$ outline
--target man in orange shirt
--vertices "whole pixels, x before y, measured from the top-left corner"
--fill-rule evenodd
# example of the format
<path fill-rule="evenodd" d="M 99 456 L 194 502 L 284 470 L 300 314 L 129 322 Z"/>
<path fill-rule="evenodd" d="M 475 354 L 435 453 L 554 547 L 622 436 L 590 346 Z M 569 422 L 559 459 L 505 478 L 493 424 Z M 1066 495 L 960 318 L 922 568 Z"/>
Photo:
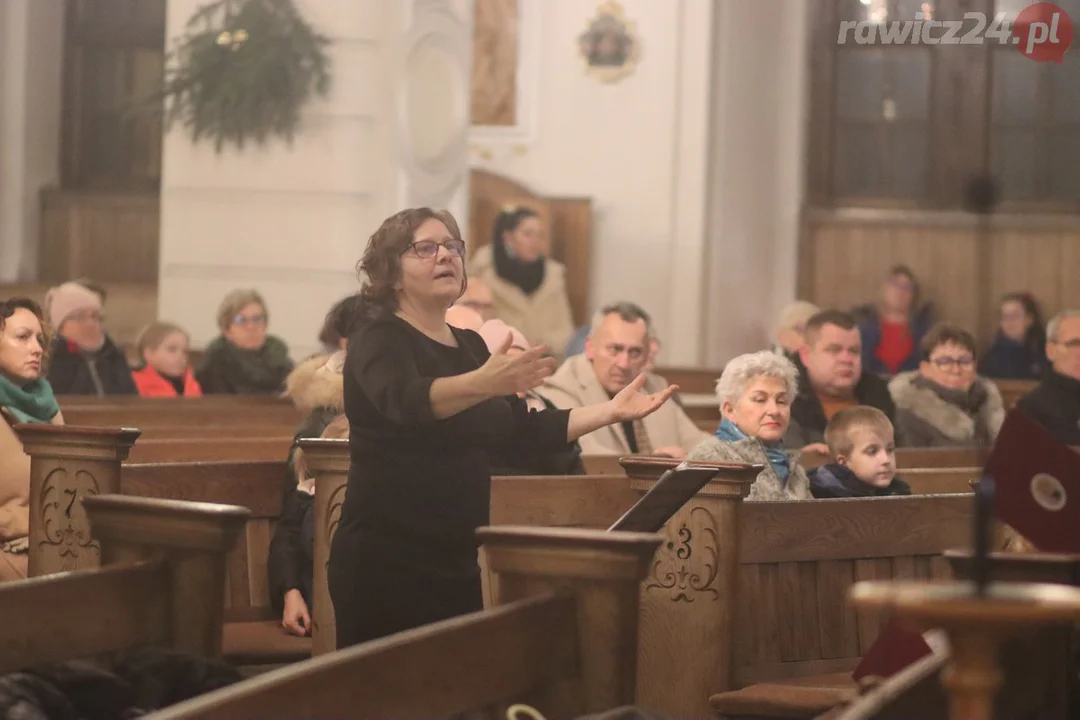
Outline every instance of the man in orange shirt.
<path fill-rule="evenodd" d="M 876 407 L 886 414 L 891 422 L 895 422 L 895 408 L 885 379 L 871 373 L 863 373 L 861 356 L 862 346 L 859 328 L 854 317 L 848 313 L 835 310 L 825 310 L 814 315 L 807 323 L 805 334 L 806 343 L 799 351 L 795 360 L 800 373 L 799 391 L 791 406 L 792 419 L 783 444 L 790 448 L 801 448 L 808 452 L 828 453 L 824 440 L 824 432 L 830 418 L 842 409 L 859 405 Z"/>

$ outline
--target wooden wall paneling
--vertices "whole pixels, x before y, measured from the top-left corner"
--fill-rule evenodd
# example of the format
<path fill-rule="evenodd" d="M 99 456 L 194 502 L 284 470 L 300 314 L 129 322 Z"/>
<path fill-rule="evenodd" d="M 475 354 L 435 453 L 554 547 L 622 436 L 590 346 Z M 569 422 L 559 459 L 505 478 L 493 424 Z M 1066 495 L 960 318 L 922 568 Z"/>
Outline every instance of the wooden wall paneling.
<path fill-rule="evenodd" d="M 900 262 L 910 266 L 922 282 L 925 298 L 934 302 L 939 318 L 960 324 L 974 332 L 982 347 L 989 343 L 997 327 L 997 302 L 1004 292 L 1027 289 L 1037 295 L 1048 317 L 1067 305 L 1080 306 L 1080 286 L 1072 280 L 1073 268 L 1080 267 L 1080 225 L 1075 217 L 995 217 L 991 222 L 992 234 L 981 235 L 972 216 L 961 213 L 914 213 L 891 211 L 839 211 L 835 213 L 809 211 L 806 277 L 811 278 L 807 299 L 823 306 L 849 308 L 875 300 L 887 268 Z"/>
<path fill-rule="evenodd" d="M 160 203 L 158 196 L 152 193 L 96 192 L 64 191 L 48 187 L 41 194 L 42 219 L 39 243 L 39 273 L 42 281 L 52 283 L 62 282 L 81 276 L 90 276 L 101 282 L 156 284 L 158 272 Z"/>
<path fill-rule="evenodd" d="M 582 198 L 551 198 L 551 247 L 553 257 L 559 258 L 567 268 L 567 289 L 575 325 L 580 326 L 589 323 L 589 293 L 591 258 L 591 243 L 581 241 L 592 237 L 592 209 L 590 200 Z"/>

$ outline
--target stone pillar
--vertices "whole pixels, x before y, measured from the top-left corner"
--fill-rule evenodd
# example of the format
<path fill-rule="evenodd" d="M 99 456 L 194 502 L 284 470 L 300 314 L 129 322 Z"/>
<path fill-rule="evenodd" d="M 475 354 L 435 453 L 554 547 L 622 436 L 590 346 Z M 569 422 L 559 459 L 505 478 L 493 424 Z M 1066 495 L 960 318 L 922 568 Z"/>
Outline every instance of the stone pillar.
<path fill-rule="evenodd" d="M 317 655 L 336 650 L 336 625 L 327 580 L 327 571 L 331 543 L 340 519 L 341 508 L 345 498 L 350 461 L 348 439 L 302 439 L 299 444 L 304 453 L 308 469 L 315 481 L 315 512 L 312 628 L 312 654 Z"/>
<path fill-rule="evenodd" d="M 194 347 L 203 347 L 219 333 L 214 319 L 221 297 L 236 287 L 257 287 L 265 297 L 270 313 L 270 331 L 287 341 L 296 360 L 319 350 L 313 325 L 338 299 L 357 290 L 356 265 L 367 239 L 385 218 L 406 206 L 423 204 L 452 209 L 463 227 L 467 227 L 467 134 L 469 129 L 472 0 L 304 0 L 296 4 L 315 29 L 329 37 L 332 81 L 329 95 L 303 109 L 302 124 L 292 146 L 274 138 L 264 146 L 250 145 L 241 151 L 229 146 L 219 156 L 207 141 L 194 146 L 181 126 L 164 136 L 162 165 L 159 313 L 190 330 Z M 203 0 L 169 0 L 167 38 L 177 36 Z"/>
<path fill-rule="evenodd" d="M 120 467 L 141 431 L 130 429 L 112 429 L 32 424 L 19 424 L 14 427 L 31 459 L 28 575 L 32 577 L 71 570 L 97 567 L 100 563 L 100 546 L 92 536 L 82 502 L 85 497 L 101 494 L 120 494 Z"/>
<path fill-rule="evenodd" d="M 100 543 L 103 563 L 108 564 L 141 560 L 164 560 L 170 596 L 170 645 L 173 649 L 209 657 L 219 656 L 222 651 L 226 558 L 235 545 L 250 515 L 249 509 L 236 506 L 112 495 L 87 497 L 84 503 L 95 541 Z"/>
<path fill-rule="evenodd" d="M 638 703 L 673 717 L 711 717 L 708 699 L 713 694 L 733 688 L 735 619 L 738 607 L 740 507 L 761 467 L 747 466 L 727 466 L 668 522 L 662 533 L 665 540 L 642 587 L 641 597 L 643 622 L 638 660 Z M 625 466 L 633 487 L 643 493 L 649 490 L 665 468 L 662 463 L 650 470 L 645 464 Z"/>
<path fill-rule="evenodd" d="M 499 605 L 547 592 L 570 593 L 576 600 L 579 632 L 578 649 L 581 667 L 581 688 L 553 690 L 545 705 L 559 707 L 563 692 L 580 692 L 582 713 L 597 713 L 635 702 L 638 672 L 636 657 L 643 639 L 638 637 L 645 624 L 639 622 L 639 588 L 662 538 L 658 535 L 571 529 L 497 526 L 478 529 L 478 535 L 486 553 L 490 570 L 498 576 Z"/>

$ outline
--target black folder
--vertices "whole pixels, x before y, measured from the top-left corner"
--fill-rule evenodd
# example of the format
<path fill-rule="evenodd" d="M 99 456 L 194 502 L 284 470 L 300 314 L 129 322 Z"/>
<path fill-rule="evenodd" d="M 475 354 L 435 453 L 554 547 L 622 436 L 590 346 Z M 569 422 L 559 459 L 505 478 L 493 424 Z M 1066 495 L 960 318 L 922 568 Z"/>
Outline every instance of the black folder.
<path fill-rule="evenodd" d="M 618 531 L 655 533 L 660 531 L 668 520 L 675 514 L 701 489 L 720 472 L 719 468 L 683 462 L 662 475 L 650 490 L 607 530 Z"/>

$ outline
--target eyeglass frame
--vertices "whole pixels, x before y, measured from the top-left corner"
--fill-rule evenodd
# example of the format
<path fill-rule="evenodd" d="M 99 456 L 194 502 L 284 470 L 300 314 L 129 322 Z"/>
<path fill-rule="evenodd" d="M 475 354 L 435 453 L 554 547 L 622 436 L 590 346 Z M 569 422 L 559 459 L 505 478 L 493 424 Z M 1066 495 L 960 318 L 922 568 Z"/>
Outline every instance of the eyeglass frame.
<path fill-rule="evenodd" d="M 452 238 L 443 241 L 427 240 L 423 240 L 411 242 L 407 247 L 402 250 L 402 255 L 410 251 L 417 257 L 421 259 L 431 259 L 438 256 L 439 248 L 445 248 L 452 257 L 464 259 L 467 250 L 465 242 L 457 238 Z M 429 255 L 423 255 L 417 248 L 422 245 L 434 247 L 434 251 Z M 460 248 L 460 253 L 451 248 L 450 244 Z"/>

